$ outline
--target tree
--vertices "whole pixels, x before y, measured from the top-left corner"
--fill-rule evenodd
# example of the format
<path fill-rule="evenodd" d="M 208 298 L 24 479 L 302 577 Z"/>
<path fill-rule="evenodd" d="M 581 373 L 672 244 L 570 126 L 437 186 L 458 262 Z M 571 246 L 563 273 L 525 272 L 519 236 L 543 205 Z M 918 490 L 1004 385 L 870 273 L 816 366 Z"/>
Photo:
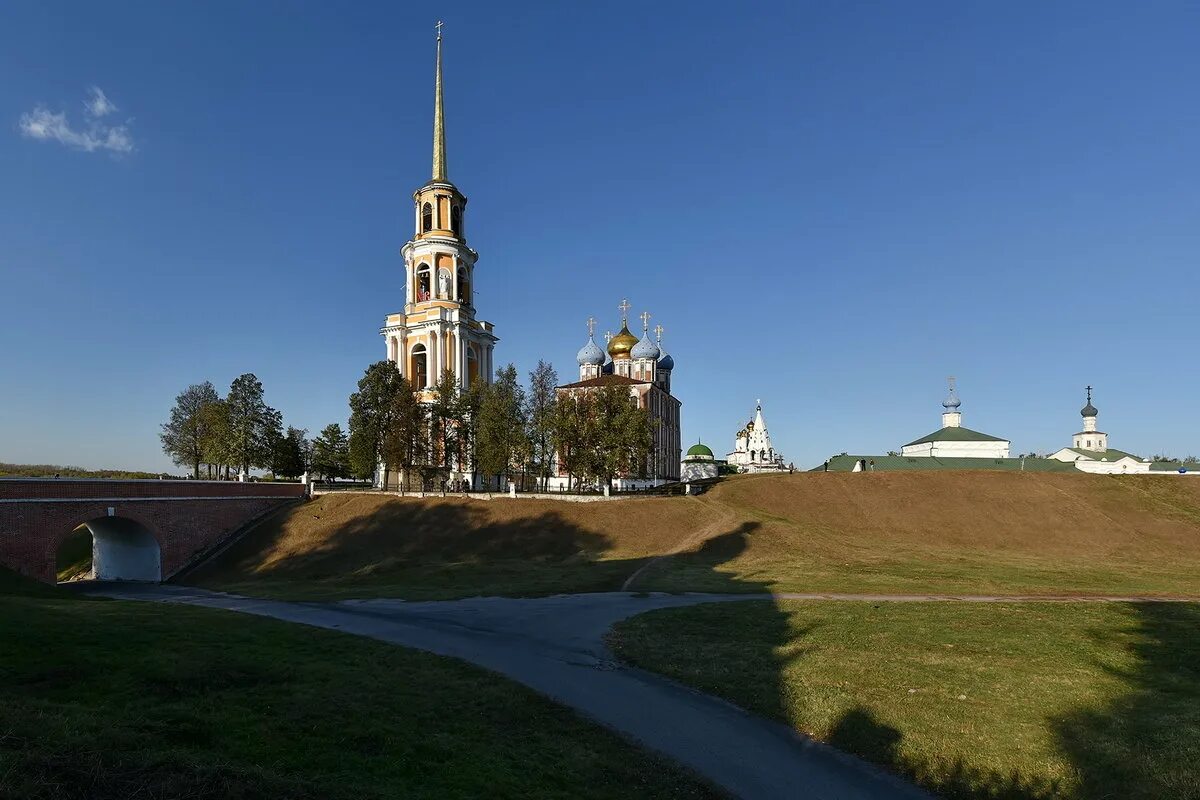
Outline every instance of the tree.
<path fill-rule="evenodd" d="M 350 474 L 348 437 L 338 422 L 325 426 L 312 444 L 312 470 L 327 480 L 346 477 Z"/>
<path fill-rule="evenodd" d="M 555 417 L 557 374 L 552 365 L 540 360 L 530 375 L 530 388 L 526 399 L 525 414 L 531 464 L 541 481 L 543 491 L 548 484 L 554 453 L 553 436 L 553 424 Z"/>
<path fill-rule="evenodd" d="M 402 493 L 409 483 L 411 471 L 415 467 L 427 464 L 431 457 L 429 416 L 426 406 L 418 402 L 414 389 L 404 377 L 398 376 L 391 404 L 389 427 L 384 433 L 383 444 L 383 461 L 400 468 L 400 489 Z"/>
<path fill-rule="evenodd" d="M 649 413 L 640 407 L 625 386 L 604 386 L 586 393 L 559 400 L 559 412 L 554 417 L 555 445 L 566 462 L 569 476 L 586 476 L 608 485 L 616 475 L 644 475 L 653 441 Z"/>
<path fill-rule="evenodd" d="M 592 434 L 591 398 L 587 392 L 565 395 L 556 402 L 551 421 L 551 442 L 560 460 L 560 467 L 567 472 L 569 486 L 575 486 L 575 479 L 594 473 L 591 454 L 587 446 Z"/>
<path fill-rule="evenodd" d="M 205 405 L 201 412 L 204 419 L 205 435 L 202 448 L 203 462 L 208 465 L 210 479 L 215 471 L 217 479 L 221 477 L 221 470 L 224 465 L 226 469 L 231 461 L 229 446 L 230 438 L 230 425 L 228 404 L 223 400 L 216 400 Z"/>
<path fill-rule="evenodd" d="M 270 466 L 273 473 L 278 476 L 296 478 L 308 471 L 312 449 L 311 445 L 307 438 L 307 430 L 289 426 L 285 435 L 281 436 L 275 444 L 272 462 Z"/>
<path fill-rule="evenodd" d="M 245 373 L 233 381 L 225 401 L 229 420 L 227 441 L 224 449 L 228 454 L 230 463 L 238 467 L 242 474 L 248 474 L 252 467 L 269 467 L 276 443 L 282 436 L 282 418 L 280 413 L 265 403 L 262 384 L 253 373 Z"/>
<path fill-rule="evenodd" d="M 204 460 L 204 450 L 209 431 L 204 410 L 207 405 L 218 401 L 218 394 L 210 381 L 191 385 L 177 396 L 168 421 L 161 426 L 160 437 L 164 451 L 178 466 L 191 466 L 196 479 L 200 478 L 200 465 Z"/>
<path fill-rule="evenodd" d="M 470 485 L 474 488 L 476 476 L 479 470 L 477 440 L 480 409 L 488 386 L 481 381 L 476 381 L 459 393 L 456 414 L 460 424 L 459 437 L 461 451 L 467 470 L 470 474 Z"/>
<path fill-rule="evenodd" d="M 385 440 L 392 431 L 396 397 L 402 378 L 394 364 L 388 361 L 379 361 L 370 365 L 358 383 L 358 391 L 349 396 L 350 413 L 349 453 L 352 471 L 356 477 L 365 478 L 372 475 L 380 464 L 384 464 L 384 472 L 380 481 L 381 488 L 386 489 L 388 463 L 384 452 Z"/>
<path fill-rule="evenodd" d="M 479 468 L 485 474 L 496 475 L 499 482 L 510 473 L 514 462 L 519 463 L 525 449 L 524 422 L 522 412 L 524 396 L 515 367 L 510 364 L 496 372 L 496 380 L 484 392 L 480 405 L 476 439 Z"/>
<path fill-rule="evenodd" d="M 434 390 L 434 399 L 429 408 L 430 428 L 431 460 L 448 472 L 454 465 L 457 460 L 460 439 L 459 392 L 455 374 L 450 370 L 444 370 Z"/>

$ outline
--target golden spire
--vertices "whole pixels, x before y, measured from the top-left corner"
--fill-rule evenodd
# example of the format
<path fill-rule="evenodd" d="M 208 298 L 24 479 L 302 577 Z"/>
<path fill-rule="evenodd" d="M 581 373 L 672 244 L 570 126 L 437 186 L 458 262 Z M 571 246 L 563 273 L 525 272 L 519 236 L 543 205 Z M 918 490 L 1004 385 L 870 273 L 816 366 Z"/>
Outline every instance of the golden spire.
<path fill-rule="evenodd" d="M 437 44 L 435 90 L 435 99 L 432 176 L 433 181 L 447 181 L 445 142 L 442 79 L 441 34 L 442 22 L 438 21 L 436 26 L 437 32 Z"/>

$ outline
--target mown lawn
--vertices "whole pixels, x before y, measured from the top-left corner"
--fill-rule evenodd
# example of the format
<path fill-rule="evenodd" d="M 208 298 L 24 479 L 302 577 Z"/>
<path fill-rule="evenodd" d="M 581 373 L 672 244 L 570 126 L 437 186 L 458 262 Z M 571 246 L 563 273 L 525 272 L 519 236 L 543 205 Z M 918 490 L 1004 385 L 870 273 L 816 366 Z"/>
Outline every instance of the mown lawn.
<path fill-rule="evenodd" d="M 627 660 L 723 697 L 753 711 L 783 720 L 803 732 L 891 768 L 950 798 L 1045 798 L 1147 800 L 1200 799 L 1200 604 L 1008 603 L 1003 604 L 752 601 L 651 612 L 619 624 L 610 638 L 615 650 Z"/>
<path fill-rule="evenodd" d="M 538 797 L 567 798 L 714 797 L 717 793 L 697 778 L 509 681 L 452 660 L 346 635 L 213 610 L 55 596 L 4 577 L 0 572 L 0 797 L 104 800 L 122 798 L 429 798 Z"/>

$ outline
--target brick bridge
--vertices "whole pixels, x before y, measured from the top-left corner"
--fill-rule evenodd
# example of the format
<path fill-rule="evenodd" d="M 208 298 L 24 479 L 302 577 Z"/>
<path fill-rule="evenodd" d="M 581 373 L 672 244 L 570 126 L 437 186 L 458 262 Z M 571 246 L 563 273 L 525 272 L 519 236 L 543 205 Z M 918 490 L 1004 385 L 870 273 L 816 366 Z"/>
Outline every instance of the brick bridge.
<path fill-rule="evenodd" d="M 0 565 L 50 584 L 56 581 L 56 554 L 65 539 L 83 524 L 93 537 L 93 568 L 96 579 L 159 581 L 170 577 L 253 521 L 305 495 L 304 484 L 214 482 L 182 480 L 0 479 Z"/>

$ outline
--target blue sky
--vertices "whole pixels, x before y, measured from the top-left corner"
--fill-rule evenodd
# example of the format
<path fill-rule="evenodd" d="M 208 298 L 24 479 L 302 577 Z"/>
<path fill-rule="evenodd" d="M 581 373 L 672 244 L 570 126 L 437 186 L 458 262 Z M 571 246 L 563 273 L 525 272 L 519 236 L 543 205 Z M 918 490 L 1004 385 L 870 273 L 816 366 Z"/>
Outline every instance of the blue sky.
<path fill-rule="evenodd" d="M 476 306 L 502 337 L 495 357 L 526 372 L 542 357 L 571 379 L 589 314 L 615 330 L 621 297 L 665 326 L 687 442 L 700 438 L 722 453 L 761 397 L 776 448 L 806 467 L 838 452 L 882 453 L 939 427 L 945 375 L 958 376 L 966 426 L 1012 439 L 1015 452 L 1069 445 L 1089 382 L 1113 446 L 1137 452 L 1198 453 L 1200 185 L 1200 7 L 1193 3 L 707 3 L 509 4 L 460 2 L 444 13 L 449 176 L 469 197 L 469 243 L 480 252 Z M 347 417 L 346 399 L 367 364 L 385 355 L 379 325 L 402 304 L 401 244 L 412 234 L 411 191 L 429 177 L 434 12 L 400 3 L 9 3 L 0 20 L 0 321 L 0 460 L 168 469 L 155 435 L 179 389 L 207 378 L 223 390 L 238 373 L 255 371 L 287 423 L 314 430 Z"/>

